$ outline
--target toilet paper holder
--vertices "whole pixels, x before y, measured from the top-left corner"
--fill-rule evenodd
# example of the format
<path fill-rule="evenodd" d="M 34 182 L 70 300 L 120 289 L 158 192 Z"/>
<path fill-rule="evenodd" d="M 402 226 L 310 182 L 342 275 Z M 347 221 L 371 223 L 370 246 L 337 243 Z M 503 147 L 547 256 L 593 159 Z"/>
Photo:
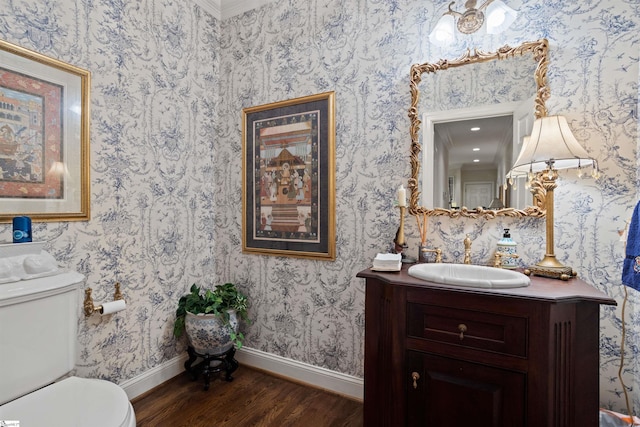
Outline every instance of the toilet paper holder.
<path fill-rule="evenodd" d="M 92 298 L 92 289 L 88 287 L 85 291 L 85 297 L 83 305 L 84 307 L 84 313 L 86 317 L 91 316 L 95 312 L 104 313 L 104 309 L 103 305 L 96 306 Z M 113 298 L 115 302 L 121 300 L 124 302 L 124 298 L 120 289 L 120 283 L 116 282 L 114 286 L 115 290 Z"/>

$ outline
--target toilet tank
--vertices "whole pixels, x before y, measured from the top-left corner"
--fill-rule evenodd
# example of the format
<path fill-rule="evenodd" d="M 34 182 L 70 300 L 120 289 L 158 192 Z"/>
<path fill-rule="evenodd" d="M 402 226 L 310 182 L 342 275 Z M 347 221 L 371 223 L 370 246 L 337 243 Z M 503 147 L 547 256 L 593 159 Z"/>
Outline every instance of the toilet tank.
<path fill-rule="evenodd" d="M 79 287 L 85 277 L 77 272 L 58 272 L 46 277 L 34 278 L 6 283 L 0 283 L 0 405 L 48 384 L 70 372 L 75 364 L 78 318 L 80 312 Z"/>

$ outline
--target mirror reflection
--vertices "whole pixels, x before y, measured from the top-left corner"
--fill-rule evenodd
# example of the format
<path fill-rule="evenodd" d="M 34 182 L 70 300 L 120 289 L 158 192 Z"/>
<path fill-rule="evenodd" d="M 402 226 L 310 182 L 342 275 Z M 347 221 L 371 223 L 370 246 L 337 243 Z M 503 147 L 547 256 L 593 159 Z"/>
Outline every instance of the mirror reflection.
<path fill-rule="evenodd" d="M 412 177 L 409 182 L 411 212 L 433 215 L 468 216 L 544 216 L 544 198 L 537 185 L 533 191 L 525 186 L 526 179 L 516 180 L 509 186 L 507 174 L 520 150 L 523 137 L 529 133 L 534 119 L 546 115 L 545 102 L 549 95 L 546 79 L 547 59 L 547 41 L 541 40 L 511 48 L 506 46 L 493 53 L 470 51 L 458 59 L 413 65 L 411 73 L 412 106 L 410 110 L 412 147 L 411 151 Z"/>
<path fill-rule="evenodd" d="M 424 206 L 432 206 L 451 209 L 457 209 L 463 206 L 480 206 L 486 209 L 498 209 L 506 207 L 519 207 L 511 202 L 510 193 L 503 184 L 513 156 L 513 117 L 509 115 L 491 117 L 482 117 L 475 119 L 434 123 L 433 129 L 433 145 L 429 152 L 433 157 L 432 173 L 425 173 L 425 189 L 433 189 L 431 201 L 431 191 L 424 191 Z M 432 186 L 428 187 L 428 182 L 433 182 Z"/>

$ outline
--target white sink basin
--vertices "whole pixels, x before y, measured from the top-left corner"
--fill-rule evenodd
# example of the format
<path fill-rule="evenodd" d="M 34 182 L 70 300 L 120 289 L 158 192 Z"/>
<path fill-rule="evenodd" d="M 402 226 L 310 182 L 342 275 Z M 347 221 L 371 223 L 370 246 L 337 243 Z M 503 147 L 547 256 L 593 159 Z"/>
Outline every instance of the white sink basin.
<path fill-rule="evenodd" d="M 494 288 L 503 289 L 510 288 L 525 287 L 530 284 L 530 278 L 522 273 L 511 270 L 477 265 L 461 264 L 439 263 L 425 263 L 412 266 L 408 269 L 408 274 L 413 277 L 432 282 L 444 284 L 477 288 Z"/>

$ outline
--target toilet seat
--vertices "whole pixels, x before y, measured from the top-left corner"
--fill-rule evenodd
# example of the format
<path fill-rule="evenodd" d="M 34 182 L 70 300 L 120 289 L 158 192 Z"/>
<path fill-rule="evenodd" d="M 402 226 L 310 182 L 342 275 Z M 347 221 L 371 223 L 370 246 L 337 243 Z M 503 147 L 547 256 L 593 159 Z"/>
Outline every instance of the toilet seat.
<path fill-rule="evenodd" d="M 37 427 L 50 425 L 70 427 L 135 427 L 136 423 L 133 408 L 124 390 L 116 384 L 102 380 L 70 377 L 0 406 L 0 420 L 20 420 L 20 425 L 26 427 Z"/>

